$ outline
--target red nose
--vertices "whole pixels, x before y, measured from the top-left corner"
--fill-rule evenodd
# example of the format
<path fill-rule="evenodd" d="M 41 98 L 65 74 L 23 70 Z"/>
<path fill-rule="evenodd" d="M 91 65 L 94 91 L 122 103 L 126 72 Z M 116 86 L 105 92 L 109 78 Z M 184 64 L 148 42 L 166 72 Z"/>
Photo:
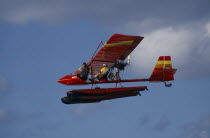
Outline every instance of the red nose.
<path fill-rule="evenodd" d="M 68 75 L 58 80 L 57 81 L 57 82 L 67 85 L 86 85 L 87 83 L 87 82 L 81 79 L 76 75 Z"/>
<path fill-rule="evenodd" d="M 65 80 L 61 78 L 62 79 L 58 79 L 57 82 L 64 84 L 66 84 L 66 81 Z"/>
<path fill-rule="evenodd" d="M 68 75 L 64 77 L 57 80 L 57 82 L 67 85 L 71 82 L 70 81 L 71 77 Z"/>

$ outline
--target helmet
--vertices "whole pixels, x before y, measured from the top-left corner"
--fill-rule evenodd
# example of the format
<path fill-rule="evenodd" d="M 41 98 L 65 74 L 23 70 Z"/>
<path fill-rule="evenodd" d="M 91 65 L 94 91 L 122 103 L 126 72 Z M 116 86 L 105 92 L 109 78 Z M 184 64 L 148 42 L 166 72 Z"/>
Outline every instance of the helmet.
<path fill-rule="evenodd" d="M 103 64 L 103 67 L 107 67 L 107 65 L 105 64 Z"/>

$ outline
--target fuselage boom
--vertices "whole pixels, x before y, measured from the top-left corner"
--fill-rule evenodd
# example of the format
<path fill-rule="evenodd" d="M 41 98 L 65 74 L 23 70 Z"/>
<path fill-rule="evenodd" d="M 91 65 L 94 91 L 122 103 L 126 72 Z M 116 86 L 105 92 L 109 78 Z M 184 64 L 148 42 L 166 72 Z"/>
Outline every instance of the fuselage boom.
<path fill-rule="evenodd" d="M 88 80 L 90 79 L 84 80 L 79 77 L 77 76 L 79 75 L 68 75 L 64 77 L 58 80 L 56 80 L 60 83 L 67 85 L 85 85 L 92 84 L 107 83 L 113 83 L 128 82 L 136 82 L 145 81 L 149 81 L 149 79 L 137 79 L 121 80 L 112 80 L 102 79 L 98 81 L 92 81 Z"/>

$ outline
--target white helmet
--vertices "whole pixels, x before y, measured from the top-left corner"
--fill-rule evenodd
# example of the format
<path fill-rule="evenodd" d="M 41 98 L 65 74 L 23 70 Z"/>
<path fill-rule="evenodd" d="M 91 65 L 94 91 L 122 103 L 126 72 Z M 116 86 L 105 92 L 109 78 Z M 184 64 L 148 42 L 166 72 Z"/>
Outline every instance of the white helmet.
<path fill-rule="evenodd" d="M 103 64 L 103 67 L 107 67 L 107 65 L 105 64 Z"/>

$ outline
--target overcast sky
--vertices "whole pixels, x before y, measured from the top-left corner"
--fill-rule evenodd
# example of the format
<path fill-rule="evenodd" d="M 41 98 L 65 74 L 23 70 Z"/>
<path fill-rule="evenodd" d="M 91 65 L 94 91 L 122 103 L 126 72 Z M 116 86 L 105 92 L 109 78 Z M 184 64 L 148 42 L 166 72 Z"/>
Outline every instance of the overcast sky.
<path fill-rule="evenodd" d="M 210 0 L 204 0 L 111 0 L 102 1 L 98 0 L 87 1 L 83 0 L 0 0 L 0 137 L 5 138 L 9 138 L 13 137 L 22 138 L 49 137 L 53 138 L 62 137 L 95 137 L 119 137 L 123 138 L 132 137 L 137 138 L 141 137 L 150 138 L 210 138 L 210 114 L 209 105 L 210 93 L 209 94 L 210 83 Z M 66 91 L 77 88 L 76 86 L 72 86 L 68 87 L 57 83 L 56 80 L 74 71 L 80 66 L 82 62 L 89 60 L 98 44 L 102 39 L 105 43 L 113 33 L 119 33 L 129 35 L 137 35 L 144 36 L 144 39 L 131 55 L 131 66 L 127 68 L 123 76 L 125 78 L 142 78 L 149 77 L 159 56 L 172 56 L 173 67 L 178 69 L 172 88 L 165 88 L 163 84 L 137 83 L 123 84 L 126 86 L 142 86 L 147 85 L 150 90 L 143 93 L 141 97 L 135 97 L 113 100 L 95 104 L 64 105 L 60 102 L 60 98 L 64 96 Z M 101 87 L 113 87 L 113 85 L 101 85 Z M 89 88 L 89 86 L 82 86 L 78 88 Z"/>

